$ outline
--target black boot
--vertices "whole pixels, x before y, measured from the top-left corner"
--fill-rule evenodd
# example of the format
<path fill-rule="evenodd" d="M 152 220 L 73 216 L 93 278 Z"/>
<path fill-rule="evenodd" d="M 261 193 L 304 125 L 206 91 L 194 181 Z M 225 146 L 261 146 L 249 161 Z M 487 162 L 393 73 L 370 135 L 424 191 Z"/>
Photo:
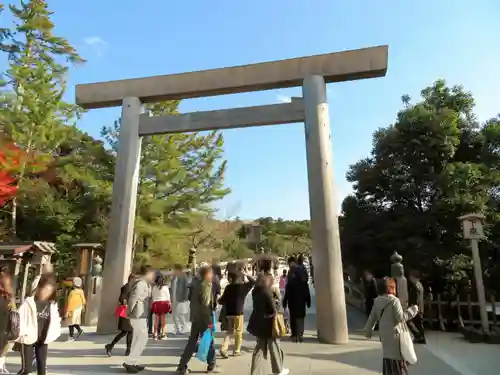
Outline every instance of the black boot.
<path fill-rule="evenodd" d="M 110 344 L 106 344 L 105 347 L 106 354 L 107 354 L 109 358 L 110 356 L 111 358 L 112 354 L 113 345 Z"/>

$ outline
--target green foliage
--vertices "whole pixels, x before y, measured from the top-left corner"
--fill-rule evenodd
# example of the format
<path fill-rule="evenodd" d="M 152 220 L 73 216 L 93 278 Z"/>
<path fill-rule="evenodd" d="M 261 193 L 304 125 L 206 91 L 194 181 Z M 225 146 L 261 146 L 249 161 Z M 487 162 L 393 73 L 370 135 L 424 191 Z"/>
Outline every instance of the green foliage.
<path fill-rule="evenodd" d="M 297 221 L 285 220 L 281 218 L 275 219 L 268 217 L 257 219 L 257 222 L 261 225 L 263 238 L 261 245 L 268 252 L 281 256 L 287 256 L 298 252 L 302 253 L 311 251 L 312 241 L 311 243 L 310 224 L 309 220 Z"/>
<path fill-rule="evenodd" d="M 14 21 L 14 26 L 2 34 L 3 50 L 8 52 L 8 68 L 5 74 L 8 91 L 2 101 L 9 105 L 0 107 L 0 120 L 4 134 L 19 147 L 24 155 L 14 174 L 17 180 L 21 199 L 13 199 L 11 210 L 11 227 L 13 235 L 17 234 L 17 217 L 18 205 L 26 205 L 21 198 L 41 193 L 40 184 L 27 181 L 26 177 L 31 173 L 45 169 L 51 162 L 63 140 L 69 136 L 72 126 L 80 113 L 78 106 L 67 103 L 62 99 L 66 88 L 65 82 L 68 66 L 60 62 L 61 59 L 71 63 L 84 62 L 64 38 L 53 35 L 54 24 L 50 20 L 51 13 L 48 9 L 46 2 L 41 0 L 21 1 L 19 6 L 9 5 Z"/>
<path fill-rule="evenodd" d="M 20 188 L 11 206 L 0 209 L 0 225 L 3 241 L 13 238 L 57 242 L 59 251 L 56 258 L 58 271 L 68 273 L 74 261 L 71 244 L 77 242 L 106 242 L 120 120 L 111 127 L 103 128 L 103 136 L 111 148 L 78 130 L 75 125 L 81 113 L 80 108 L 63 100 L 66 88 L 65 78 L 70 66 L 85 62 L 64 38 L 54 35 L 52 17 L 45 0 L 24 0 L 9 6 L 14 22 L 10 27 L 0 28 L 0 50 L 7 54 L 8 66 L 0 83 L 0 130 L 2 137 L 10 140 L 22 149 L 23 159 L 12 172 Z M 185 261 L 191 244 L 190 235 L 197 230 L 197 214 L 212 216 L 211 204 L 231 192 L 224 185 L 225 162 L 222 157 L 223 138 L 219 132 L 146 137 L 143 142 L 136 226 L 135 256 L 138 262 L 149 262 L 161 267 Z M 178 100 L 149 105 L 147 109 L 154 115 L 177 114 Z M 221 247 L 221 240 L 218 236 L 209 245 Z M 11 234 L 6 236 L 4 228 L 10 228 Z"/>
<path fill-rule="evenodd" d="M 140 180 L 138 190 L 139 195 L 136 222 L 136 236 L 138 243 L 143 245 L 136 248 L 136 255 L 145 261 L 149 258 L 145 253 L 153 251 L 159 254 L 168 253 L 168 249 L 154 248 L 162 245 L 158 238 L 166 239 L 169 235 L 178 240 L 182 231 L 188 231 L 196 227 L 198 219 L 193 217 L 193 213 L 211 213 L 211 203 L 224 197 L 231 191 L 224 186 L 224 175 L 227 163 L 222 159 L 223 139 L 221 132 L 211 132 L 207 134 L 195 133 L 156 135 L 143 138 L 142 146 Z M 153 116 L 164 116 L 178 113 L 179 101 L 168 101 L 146 106 L 146 110 Z M 111 127 L 103 127 L 102 135 L 116 153 L 120 126 L 120 119 Z M 184 252 L 188 252 L 189 248 L 186 243 Z"/>
<path fill-rule="evenodd" d="M 341 237 L 345 262 L 364 268 L 378 268 L 378 273 L 387 274 L 390 254 L 395 250 L 404 256 L 406 267 L 416 267 L 430 274 L 436 266 L 446 270 L 452 281 L 457 276 L 463 276 L 464 258 L 460 255 L 470 253 L 462 239 L 458 216 L 471 212 L 484 212 L 488 217 L 489 228 L 498 224 L 498 188 L 500 184 L 499 161 L 500 122 L 498 118 L 492 119 L 482 126 L 477 122 L 473 113 L 474 101 L 472 95 L 460 86 L 449 87 L 440 79 L 422 91 L 420 103 L 411 104 L 409 96 L 403 98 L 404 108 L 398 113 L 394 124 L 376 131 L 373 137 L 373 147 L 371 155 L 350 167 L 347 178 L 354 185 L 354 195 L 344 199 Z M 489 241 L 481 244 L 487 262 L 496 233 L 490 233 Z"/>

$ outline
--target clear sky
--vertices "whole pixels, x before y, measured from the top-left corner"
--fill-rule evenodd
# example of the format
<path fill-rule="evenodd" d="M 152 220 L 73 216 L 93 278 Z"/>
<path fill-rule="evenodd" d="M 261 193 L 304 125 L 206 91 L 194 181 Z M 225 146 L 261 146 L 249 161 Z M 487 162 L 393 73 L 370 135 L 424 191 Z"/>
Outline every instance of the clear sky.
<path fill-rule="evenodd" d="M 141 2 L 134 0 L 87 0 L 83 1 L 49 0 L 59 34 L 68 38 L 89 63 L 72 71 L 70 79 L 72 100 L 74 84 L 208 69 L 318 54 L 385 44 L 389 44 L 389 68 L 385 78 L 328 85 L 333 146 L 335 180 L 340 201 L 352 190 L 345 177 L 348 166 L 368 155 L 371 149 L 373 131 L 392 122 L 401 106 L 400 96 L 406 93 L 416 99 L 421 89 L 440 77 L 452 84 L 462 84 L 474 94 L 477 101 L 477 113 L 481 121 L 500 113 L 500 0 L 425 0 L 413 1 L 391 0 L 263 0 L 241 1 L 219 0 L 148 0 Z M 222 219 L 237 216 L 248 219 L 266 216 L 300 219 L 309 218 L 303 124 L 225 131 L 225 156 L 228 160 L 227 184 L 233 189 L 232 194 L 219 204 Z M 302 94 L 299 88 L 182 101 L 181 108 L 183 112 L 276 103 Z M 79 127 L 97 137 L 101 126 L 111 124 L 119 115 L 119 109 L 93 110 L 86 114 Z"/>

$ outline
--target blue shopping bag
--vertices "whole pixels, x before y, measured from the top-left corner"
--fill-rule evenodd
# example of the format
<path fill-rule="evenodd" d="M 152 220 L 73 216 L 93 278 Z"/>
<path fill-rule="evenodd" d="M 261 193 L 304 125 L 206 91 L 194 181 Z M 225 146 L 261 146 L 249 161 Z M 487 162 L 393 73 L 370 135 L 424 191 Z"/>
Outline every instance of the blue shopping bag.
<path fill-rule="evenodd" d="M 196 354 L 196 358 L 203 362 L 207 363 L 207 359 L 210 348 L 213 338 L 213 331 L 211 328 L 207 328 L 201 337 L 198 344 L 198 349 Z"/>
<path fill-rule="evenodd" d="M 216 312 L 214 311 L 212 314 L 212 318 L 213 332 L 217 332 L 216 328 L 217 324 Z"/>

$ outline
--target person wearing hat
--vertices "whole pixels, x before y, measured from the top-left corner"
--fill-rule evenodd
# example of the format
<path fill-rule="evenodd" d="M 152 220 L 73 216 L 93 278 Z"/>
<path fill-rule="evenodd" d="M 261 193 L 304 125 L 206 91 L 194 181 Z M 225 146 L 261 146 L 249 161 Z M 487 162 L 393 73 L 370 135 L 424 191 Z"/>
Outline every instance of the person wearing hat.
<path fill-rule="evenodd" d="M 69 330 L 69 340 L 73 340 L 77 339 L 82 335 L 83 331 L 81 327 L 81 316 L 83 311 L 85 307 L 86 301 L 84 293 L 82 289 L 82 285 L 83 283 L 81 278 L 75 277 L 73 280 L 73 287 L 68 296 L 68 299 L 66 311 L 66 318 Z M 76 335 L 74 334 L 76 329 Z"/>

